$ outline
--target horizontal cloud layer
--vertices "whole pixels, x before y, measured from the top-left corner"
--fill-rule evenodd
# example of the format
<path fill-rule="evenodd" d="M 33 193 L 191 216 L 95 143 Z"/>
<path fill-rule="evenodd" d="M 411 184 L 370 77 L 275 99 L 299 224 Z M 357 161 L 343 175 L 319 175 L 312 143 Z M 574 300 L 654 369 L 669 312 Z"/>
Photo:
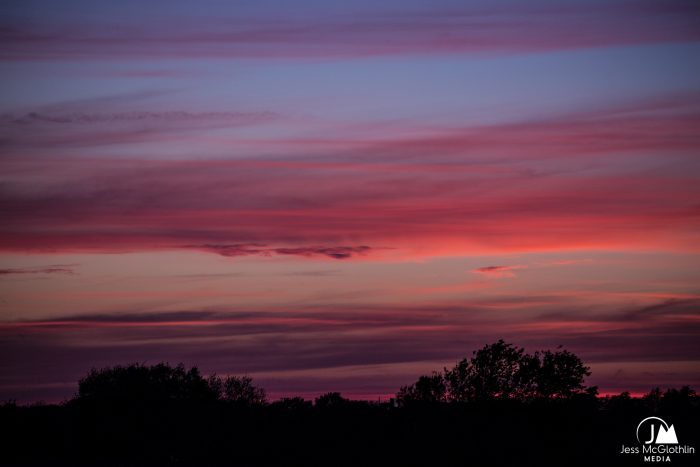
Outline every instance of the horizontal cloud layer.
<path fill-rule="evenodd" d="M 294 388 L 315 394 L 337 388 L 339 376 L 347 388 L 367 397 L 389 394 L 433 365 L 433 370 L 467 355 L 483 344 L 502 337 L 532 349 L 551 348 L 561 344 L 578 354 L 594 368 L 593 383 L 601 383 L 604 391 L 617 389 L 605 386 L 607 374 L 596 378 L 595 369 L 646 361 L 652 368 L 655 362 L 685 360 L 674 371 L 673 380 L 698 385 L 697 366 L 700 362 L 700 353 L 695 342 L 700 325 L 697 315 L 699 299 L 669 300 L 641 308 L 618 309 L 600 313 L 567 305 L 568 310 L 557 313 L 536 312 L 540 300 L 528 305 L 529 297 L 519 297 L 523 309 L 518 316 L 490 304 L 383 307 L 338 305 L 334 307 L 296 310 L 207 311 L 99 314 L 55 318 L 48 320 L 0 323 L 0 349 L 3 355 L 22 354 L 23 359 L 2 360 L 1 397 L 21 397 L 44 386 L 44 395 L 56 398 L 68 396 L 72 388 L 54 386 L 67 380 L 75 380 L 90 367 L 133 361 L 183 361 L 201 366 L 205 372 L 257 374 L 275 395 L 289 395 Z M 660 381 L 654 374 L 632 371 L 630 375 L 637 380 L 624 389 L 644 392 Z M 385 377 L 374 380 L 371 374 L 376 365 L 384 369 Z"/>
<path fill-rule="evenodd" d="M 372 9 L 360 3 L 341 14 L 319 4 L 298 6 L 307 14 L 299 15 L 280 6 L 271 8 L 263 2 L 259 8 L 229 8 L 219 3 L 187 15 L 176 11 L 166 14 L 159 8 L 139 8 L 141 19 L 124 27 L 119 24 L 121 11 L 95 10 L 86 2 L 69 17 L 58 17 L 46 22 L 24 10 L 6 12 L 1 36 L 3 44 L 0 60 L 57 59 L 89 59 L 149 57 L 173 58 L 250 57 L 338 57 L 378 55 L 451 53 L 469 52 L 506 53 L 655 43 L 700 41 L 700 16 L 697 2 L 678 0 L 651 3 L 628 1 L 598 2 L 585 1 L 561 3 L 538 0 L 534 2 L 490 2 L 483 4 L 455 4 L 451 2 L 412 2 Z"/>
<path fill-rule="evenodd" d="M 685 170 L 700 147 L 699 97 L 694 94 L 649 100 L 538 121 L 438 131 L 426 136 L 378 140 L 261 140 L 266 155 L 173 160 L 60 155 L 73 147 L 72 138 L 93 152 L 107 144 L 125 144 L 149 131 L 140 118 L 116 114 L 127 127 L 94 132 L 82 120 L 43 125 L 68 125 L 59 135 L 47 131 L 33 136 L 10 129 L 5 161 L 0 203 L 5 223 L 0 228 L 0 248 L 9 251 L 134 251 L 195 248 L 228 256 L 272 254 L 339 258 L 360 257 L 365 253 L 390 254 L 393 248 L 410 248 L 416 251 L 459 254 L 480 251 L 519 251 L 574 248 L 643 247 L 681 249 L 696 246 L 700 217 L 696 201 L 700 193 L 695 173 Z M 172 114 L 178 117 L 149 114 L 144 120 L 160 125 L 182 120 L 238 119 L 238 114 Z M 161 152 L 169 150 L 168 137 L 154 136 Z M 235 142 L 219 150 L 240 151 Z M 662 151 L 663 159 L 647 154 Z M 5 127 L 18 125 L 6 120 Z"/>

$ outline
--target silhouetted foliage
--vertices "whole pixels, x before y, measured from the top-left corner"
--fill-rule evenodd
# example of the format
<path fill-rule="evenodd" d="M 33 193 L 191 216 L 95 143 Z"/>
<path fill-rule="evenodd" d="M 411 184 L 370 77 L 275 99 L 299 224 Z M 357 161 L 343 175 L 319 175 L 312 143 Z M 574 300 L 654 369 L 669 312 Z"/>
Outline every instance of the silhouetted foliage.
<path fill-rule="evenodd" d="M 258 387 L 252 384 L 252 378 L 245 376 L 240 377 L 234 376 L 229 376 L 222 380 L 219 376 L 213 375 L 208 380 L 209 387 L 217 394 L 217 397 L 229 402 L 247 405 L 263 405 L 267 403 L 265 389 Z"/>
<path fill-rule="evenodd" d="M 282 409 L 293 411 L 298 410 L 311 409 L 313 405 L 311 401 L 307 401 L 300 397 L 286 397 L 272 403 L 271 404 L 272 407 Z"/>
<path fill-rule="evenodd" d="M 344 398 L 340 393 L 336 392 L 331 392 L 324 394 L 315 399 L 315 406 L 321 408 L 331 408 L 344 406 L 348 403 L 348 399 Z"/>
<path fill-rule="evenodd" d="M 698 404 L 698 397 L 695 391 L 688 386 L 684 386 L 679 389 L 674 388 L 670 388 L 666 390 L 658 403 L 658 407 L 657 410 L 676 410 L 686 406 L 689 404 Z"/>
<path fill-rule="evenodd" d="M 535 374 L 536 395 L 543 397 L 568 398 L 574 395 L 583 393 L 587 389 L 583 384 L 586 377 L 591 375 L 589 367 L 584 366 L 579 357 L 572 353 L 566 350 L 561 350 L 554 352 L 548 350 L 540 353 L 536 353 L 534 358 L 540 362 Z"/>
<path fill-rule="evenodd" d="M 458 402 L 479 401 L 498 399 L 512 399 L 523 400 L 541 398 L 569 398 L 575 395 L 587 394 L 595 396 L 597 389 L 584 386 L 584 378 L 590 375 L 590 371 L 575 354 L 565 350 L 536 352 L 532 355 L 525 353 L 524 349 L 500 340 L 474 352 L 470 359 L 462 359 L 451 369 L 445 368 L 443 374 L 435 372 L 430 376 L 421 376 L 417 382 L 409 386 L 403 386 L 397 394 L 397 399 L 404 404 L 419 401 L 428 402 L 454 401 Z"/>
<path fill-rule="evenodd" d="M 447 402 L 447 384 L 442 374 L 434 371 L 430 376 L 421 376 L 416 383 L 408 386 L 402 386 L 396 396 L 397 400 L 403 404 L 420 402 L 422 403 L 443 402 Z"/>
<path fill-rule="evenodd" d="M 475 352 L 471 359 L 463 359 L 451 370 L 445 370 L 445 378 L 448 384 L 451 399 L 458 401 L 480 400 L 496 398 L 508 398 L 521 388 L 524 375 L 521 366 L 523 359 L 524 350 L 500 340 L 496 343 L 489 345 Z"/>
<path fill-rule="evenodd" d="M 181 364 L 173 368 L 164 362 L 153 366 L 138 364 L 91 370 L 88 375 L 79 381 L 78 393 L 75 400 L 80 402 L 129 403 L 149 404 L 180 400 L 193 401 L 209 401 L 217 399 L 217 395 L 195 367 L 188 370 Z"/>
<path fill-rule="evenodd" d="M 597 388 L 582 385 L 588 370 L 575 355 L 563 350 L 528 353 L 501 340 L 474 352 L 473 358 L 462 360 L 452 369 L 422 377 L 399 391 L 400 405 L 346 399 L 338 392 L 325 393 L 312 403 L 296 396 L 265 404 L 265 393 L 248 377 L 202 377 L 197 369 L 163 364 L 148 366 L 139 364 L 92 370 L 79 383 L 78 393 L 70 402 L 60 405 L 17 405 L 13 400 L 0 405 L 0 463 L 4 466 L 117 466 L 124 465 L 175 466 L 268 466 L 272 465 L 311 466 L 401 465 L 416 466 L 512 465 L 561 466 L 620 465 L 628 461 L 617 456 L 621 444 L 634 443 L 634 429 L 640 420 L 653 414 L 677 425 L 683 444 L 698 437 L 699 398 L 691 388 L 654 389 L 642 398 L 634 398 L 628 393 L 602 398 L 595 397 Z"/>

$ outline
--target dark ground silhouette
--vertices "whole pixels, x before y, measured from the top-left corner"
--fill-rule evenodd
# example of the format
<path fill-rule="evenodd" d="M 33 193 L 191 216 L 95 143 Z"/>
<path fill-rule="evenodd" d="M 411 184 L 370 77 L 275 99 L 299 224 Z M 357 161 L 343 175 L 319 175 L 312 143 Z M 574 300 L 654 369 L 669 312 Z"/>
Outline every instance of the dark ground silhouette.
<path fill-rule="evenodd" d="M 385 465 L 426 466 L 510 465 L 645 465 L 640 456 L 620 456 L 621 445 L 638 446 L 634 430 L 643 418 L 655 415 L 675 424 L 680 445 L 698 445 L 699 399 L 690 388 L 653 390 L 643 398 L 632 398 L 627 394 L 601 399 L 595 389 L 582 384 L 589 371 L 575 355 L 563 350 L 526 354 L 523 350 L 501 341 L 476 351 L 471 359 L 463 359 L 453 368 L 422 377 L 413 385 L 401 387 L 396 399 L 385 403 L 347 400 L 338 393 L 327 393 L 313 402 L 294 397 L 268 403 L 263 389 L 255 386 L 250 377 L 203 377 L 196 368 L 163 364 L 148 366 L 136 364 L 90 371 L 80 382 L 76 396 L 60 405 L 18 406 L 9 401 L 0 407 L 0 465 L 120 466 L 124 465 L 249 466 L 278 465 L 301 466 L 348 466 Z M 696 465 L 698 454 L 672 457 L 672 465 Z"/>

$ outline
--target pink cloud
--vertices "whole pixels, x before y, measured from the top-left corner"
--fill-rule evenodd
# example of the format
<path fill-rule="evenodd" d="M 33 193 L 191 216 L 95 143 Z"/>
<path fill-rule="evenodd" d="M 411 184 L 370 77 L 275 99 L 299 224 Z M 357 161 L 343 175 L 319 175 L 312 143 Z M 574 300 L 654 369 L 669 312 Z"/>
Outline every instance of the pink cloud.
<path fill-rule="evenodd" d="M 6 22 L 2 35 L 3 47 L 0 58 L 5 60 L 67 59 L 211 57 L 339 57 L 477 52 L 482 53 L 511 53 L 671 42 L 691 42 L 700 40 L 697 7 L 693 2 L 672 1 L 657 5 L 637 4 L 632 2 L 554 5 L 544 2 L 524 5 L 510 5 L 507 10 L 497 5 L 461 7 L 433 5 L 430 10 L 418 9 L 385 10 L 369 15 L 358 12 L 343 15 L 315 12 L 304 19 L 279 15 L 254 16 L 243 19 L 231 17 L 225 13 L 216 16 L 198 15 L 194 18 L 156 16 L 145 11 L 143 21 L 127 29 L 115 27 L 110 20 L 83 22 L 76 18 L 71 22 L 43 24 L 18 18 Z"/>
<path fill-rule="evenodd" d="M 228 159 L 157 160 L 127 157 L 65 156 L 80 143 L 91 152 L 104 145 L 144 139 L 176 145 L 180 127 L 190 125 L 195 137 L 216 119 L 248 122 L 250 116 L 235 114 L 94 113 L 84 110 L 97 102 L 77 106 L 83 110 L 61 114 L 58 122 L 32 118 L 27 125 L 5 119 L 11 140 L 3 163 L 4 175 L 11 180 L 0 192 L 4 223 L 0 230 L 0 250 L 9 251 L 58 252 L 78 251 L 109 252 L 197 249 L 227 256 L 268 255 L 344 258 L 394 254 L 399 249 L 403 255 L 446 255 L 501 252 L 652 248 L 691 252 L 698 243 L 697 176 L 669 165 L 636 166 L 647 159 L 639 152 L 662 151 L 684 161 L 700 147 L 695 110 L 700 104 L 697 95 L 650 100 L 538 121 L 439 131 L 427 136 L 391 140 L 330 143 L 335 149 L 318 158 L 305 141 L 286 141 L 285 155 Z M 35 126 L 62 127 L 58 132 L 14 132 L 15 125 Z M 142 122 L 157 123 L 152 135 Z"/>
<path fill-rule="evenodd" d="M 538 179 L 527 175 L 496 177 L 464 185 L 454 174 L 442 177 L 376 176 L 359 171 L 341 177 L 332 170 L 301 170 L 288 178 L 286 169 L 239 169 L 236 162 L 152 162 L 130 166 L 121 162 L 100 161 L 94 164 L 64 161 L 60 168 L 66 177 L 35 186 L 29 191 L 3 192 L 0 198 L 5 214 L 5 224 L 0 230 L 1 248 L 7 251 L 133 251 L 192 248 L 201 245 L 199 249 L 225 255 L 258 254 L 350 256 L 370 251 L 368 247 L 413 247 L 445 252 L 543 250 L 663 245 L 689 249 L 696 237 L 698 219 L 692 200 L 698 196 L 698 186 L 692 175 L 563 175 Z M 263 244 L 271 247 L 234 249 L 234 245 Z M 29 167 L 32 161 L 20 161 L 14 167 Z M 52 164 L 37 163 L 44 170 Z"/>

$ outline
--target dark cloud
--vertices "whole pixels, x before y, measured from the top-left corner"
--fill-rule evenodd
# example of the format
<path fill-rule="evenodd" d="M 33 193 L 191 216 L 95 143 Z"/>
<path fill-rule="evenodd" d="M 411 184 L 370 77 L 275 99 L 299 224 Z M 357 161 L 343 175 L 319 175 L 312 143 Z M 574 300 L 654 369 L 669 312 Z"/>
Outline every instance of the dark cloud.
<path fill-rule="evenodd" d="M 16 268 L 0 269 L 0 275 L 12 275 L 35 274 L 75 274 L 74 267 L 78 265 L 54 265 L 38 268 Z"/>
<path fill-rule="evenodd" d="M 358 246 L 334 246 L 328 247 L 324 246 L 306 247 L 271 248 L 263 244 L 204 244 L 202 245 L 188 245 L 187 248 L 193 248 L 216 253 L 226 257 L 245 256 L 262 256 L 287 255 L 308 257 L 323 256 L 329 257 L 335 259 L 346 259 L 356 256 L 360 256 L 369 253 L 372 249 L 371 247 L 362 245 Z"/>
<path fill-rule="evenodd" d="M 21 116 L 6 115 L 0 118 L 0 124 L 29 125 L 35 123 L 80 124 L 125 123 L 143 123 L 156 122 L 165 124 L 170 123 L 190 123 L 198 121 L 205 121 L 209 124 L 218 122 L 223 123 L 252 123 L 266 121 L 279 116 L 272 112 L 202 112 L 198 113 L 182 111 L 156 112 L 145 111 L 136 112 L 106 113 L 89 113 L 79 112 L 63 114 L 59 113 L 43 113 L 31 112 Z"/>
<path fill-rule="evenodd" d="M 486 267 L 482 267 L 474 270 L 474 272 L 486 273 L 495 272 L 506 271 L 511 270 L 511 266 L 488 266 Z"/>
<path fill-rule="evenodd" d="M 365 254 L 370 252 L 372 248 L 371 247 L 362 245 L 363 246 L 347 246 L 325 247 L 311 247 L 289 248 L 276 248 L 272 250 L 277 254 L 282 255 L 313 256 L 327 256 L 336 259 L 346 259 L 351 257 Z"/>
<path fill-rule="evenodd" d="M 542 313 L 538 316 L 542 321 L 579 322 L 621 322 L 648 323 L 661 322 L 673 318 L 683 319 L 695 317 L 700 310 L 700 299 L 667 299 L 652 305 L 624 308 L 613 312 L 593 313 L 589 310 L 571 310 Z"/>
<path fill-rule="evenodd" d="M 2 150 L 11 155 L 16 148 L 30 148 L 48 150 L 59 147 L 79 147 L 126 144 L 140 142 L 167 141 L 172 135 L 186 132 L 205 131 L 217 128 L 234 128 L 267 123 L 281 118 L 278 114 L 266 111 L 256 112 L 201 112 L 179 111 L 124 111 L 106 112 L 93 109 L 101 107 L 98 100 L 81 103 L 77 102 L 40 109 L 19 115 L 7 114 L 0 116 L 0 135 L 2 139 Z"/>
<path fill-rule="evenodd" d="M 515 277 L 515 273 L 512 271 L 519 269 L 524 269 L 526 266 L 515 265 L 517 266 L 489 266 L 478 268 L 471 271 L 474 273 L 481 274 L 490 277 L 498 278 Z"/>
<path fill-rule="evenodd" d="M 700 310 L 700 299 L 669 299 L 653 305 L 635 308 L 630 309 L 624 312 L 623 317 L 633 320 L 653 320 L 669 316 L 696 316 Z"/>

